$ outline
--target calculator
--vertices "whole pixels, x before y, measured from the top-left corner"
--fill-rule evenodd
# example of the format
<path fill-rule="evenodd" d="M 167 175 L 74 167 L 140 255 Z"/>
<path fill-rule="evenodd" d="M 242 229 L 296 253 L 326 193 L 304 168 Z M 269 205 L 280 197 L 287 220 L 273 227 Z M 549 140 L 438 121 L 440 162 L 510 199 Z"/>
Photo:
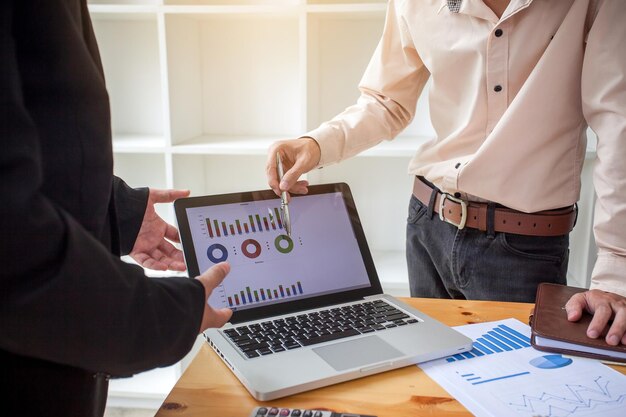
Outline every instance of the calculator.
<path fill-rule="evenodd" d="M 255 407 L 252 411 L 249 417 L 375 417 L 377 416 L 349 413 L 338 413 L 325 410 L 307 409 L 303 409 L 279 407 Z"/>

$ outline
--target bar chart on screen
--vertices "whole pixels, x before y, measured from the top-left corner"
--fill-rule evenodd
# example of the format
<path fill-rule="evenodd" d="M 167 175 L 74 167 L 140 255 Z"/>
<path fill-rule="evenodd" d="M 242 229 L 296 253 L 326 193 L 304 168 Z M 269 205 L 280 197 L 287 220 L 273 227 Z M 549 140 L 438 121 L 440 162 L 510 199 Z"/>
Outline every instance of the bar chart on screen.
<path fill-rule="evenodd" d="M 329 194 L 296 196 L 290 200 L 292 229 L 288 236 L 277 199 L 238 202 L 186 208 L 186 213 L 193 242 L 193 255 L 199 271 L 206 271 L 218 263 L 227 262 L 230 266 L 230 273 L 209 297 L 209 304 L 216 307 L 227 307 L 237 311 L 265 305 L 292 302 L 336 291 L 363 288 L 371 284 L 350 222 L 349 214 L 340 192 Z"/>
<path fill-rule="evenodd" d="M 296 281 L 296 283 L 289 285 L 278 284 L 275 288 L 252 288 L 246 285 L 245 289 L 240 290 L 227 296 L 228 304 L 229 307 L 234 307 L 242 305 L 246 305 L 273 300 L 279 300 L 294 297 L 305 294 L 304 293 L 301 281 Z"/>
<path fill-rule="evenodd" d="M 219 219 L 206 217 L 201 217 L 203 225 L 204 232 L 210 239 L 222 237 L 244 235 L 276 231 L 281 231 L 284 229 L 279 210 L 276 206 L 268 209 L 268 213 L 264 215 L 258 213 L 250 214 L 245 218 L 239 218 L 232 221 L 227 221 Z"/>

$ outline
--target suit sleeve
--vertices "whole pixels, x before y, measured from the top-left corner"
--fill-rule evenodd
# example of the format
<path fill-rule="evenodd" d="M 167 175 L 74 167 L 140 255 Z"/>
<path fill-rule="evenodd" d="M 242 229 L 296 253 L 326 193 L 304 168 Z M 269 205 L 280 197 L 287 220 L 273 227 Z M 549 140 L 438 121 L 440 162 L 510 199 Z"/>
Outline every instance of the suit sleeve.
<path fill-rule="evenodd" d="M 114 177 L 113 182 L 113 199 L 114 203 L 112 208 L 115 218 L 112 222 L 113 234 L 118 236 L 118 244 L 119 248 L 115 248 L 120 255 L 126 255 L 130 253 L 133 247 L 142 223 L 149 195 L 149 188 L 131 188 L 120 177 Z"/>
<path fill-rule="evenodd" d="M 0 236 L 0 348 L 18 354 L 93 371 L 105 372 L 115 375 L 128 375 L 155 367 L 166 366 L 176 362 L 190 349 L 197 336 L 204 306 L 204 289 L 199 281 L 181 277 L 156 279 L 146 278 L 141 268 L 124 263 L 89 233 L 71 216 L 41 192 L 43 170 L 37 129 L 24 104 L 12 30 L 12 2 L 2 2 L 0 6 L 0 138 L 3 147 L 0 156 Z"/>

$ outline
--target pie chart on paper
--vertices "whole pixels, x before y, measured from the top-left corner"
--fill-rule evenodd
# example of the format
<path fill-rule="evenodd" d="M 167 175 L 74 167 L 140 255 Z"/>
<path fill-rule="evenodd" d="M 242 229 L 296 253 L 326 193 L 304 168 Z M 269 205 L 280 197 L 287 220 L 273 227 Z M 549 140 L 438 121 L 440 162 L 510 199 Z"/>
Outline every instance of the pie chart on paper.
<path fill-rule="evenodd" d="M 553 354 L 549 355 L 546 355 L 535 358 L 530 361 L 530 364 L 537 368 L 542 369 L 552 369 L 561 368 L 569 365 L 574 361 L 570 358 L 566 358 L 559 354 Z"/>

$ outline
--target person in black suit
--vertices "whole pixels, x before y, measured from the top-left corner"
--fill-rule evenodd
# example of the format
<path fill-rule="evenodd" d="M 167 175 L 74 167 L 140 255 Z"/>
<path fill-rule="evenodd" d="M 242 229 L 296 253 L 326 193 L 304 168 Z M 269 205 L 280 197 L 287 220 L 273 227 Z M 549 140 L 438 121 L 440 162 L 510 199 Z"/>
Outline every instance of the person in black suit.
<path fill-rule="evenodd" d="M 201 330 L 222 325 L 230 318 L 231 310 L 212 310 L 206 303 L 208 296 L 229 271 L 229 265 L 220 263 L 197 278 L 147 278 L 140 267 L 123 262 L 119 256 L 130 253 L 140 264 L 157 269 L 185 269 L 180 252 L 167 240 L 177 240 L 177 231 L 156 215 L 153 206 L 188 194 L 183 192 L 131 188 L 113 174 L 113 165 L 109 103 L 100 59 L 85 0 L 8 0 L 0 2 L 0 196 L 0 382 L 0 407 L 4 415 L 43 416 L 102 416 L 106 402 L 108 378 L 128 376 L 148 369 L 174 364 L 189 351 Z"/>

